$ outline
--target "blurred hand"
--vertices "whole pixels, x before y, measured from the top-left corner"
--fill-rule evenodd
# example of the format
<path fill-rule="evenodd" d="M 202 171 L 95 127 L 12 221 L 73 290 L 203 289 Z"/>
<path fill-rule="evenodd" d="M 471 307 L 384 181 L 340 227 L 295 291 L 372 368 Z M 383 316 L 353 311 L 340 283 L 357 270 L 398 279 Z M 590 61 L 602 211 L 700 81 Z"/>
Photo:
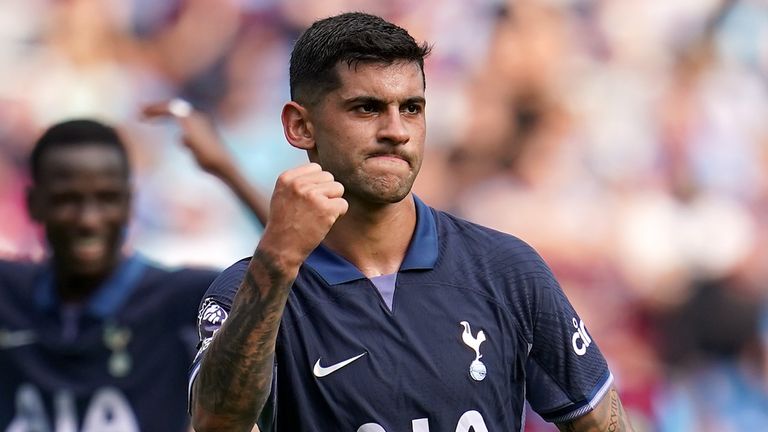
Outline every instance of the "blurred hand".
<path fill-rule="evenodd" d="M 190 105 L 178 99 L 154 103 L 142 107 L 142 115 L 147 119 L 166 118 L 176 120 L 182 131 L 182 142 L 192 153 L 199 166 L 208 173 L 218 176 L 232 167 L 234 163 L 230 154 L 210 119 L 204 114 L 196 110 Z M 180 103 L 187 109 L 181 111 L 177 109 Z"/>

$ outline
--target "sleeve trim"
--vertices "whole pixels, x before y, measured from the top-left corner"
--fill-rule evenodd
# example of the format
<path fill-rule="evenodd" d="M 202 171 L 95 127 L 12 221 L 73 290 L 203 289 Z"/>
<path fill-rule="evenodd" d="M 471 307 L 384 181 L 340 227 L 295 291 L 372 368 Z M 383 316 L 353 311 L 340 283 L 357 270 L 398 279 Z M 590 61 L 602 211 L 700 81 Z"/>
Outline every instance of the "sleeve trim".
<path fill-rule="evenodd" d="M 193 383 L 199 372 L 201 364 L 197 363 L 191 372 L 188 383 L 187 402 L 187 411 L 190 416 L 191 414 L 191 406 L 192 399 L 191 401 L 192 393 L 191 395 Z"/>
<path fill-rule="evenodd" d="M 593 410 L 603 398 L 612 384 L 614 380 L 612 373 L 608 372 L 608 375 L 605 381 L 592 398 L 587 403 L 572 411 L 555 416 L 557 417 L 541 416 L 547 421 L 553 423 L 562 423 L 567 422 L 582 416 Z"/>

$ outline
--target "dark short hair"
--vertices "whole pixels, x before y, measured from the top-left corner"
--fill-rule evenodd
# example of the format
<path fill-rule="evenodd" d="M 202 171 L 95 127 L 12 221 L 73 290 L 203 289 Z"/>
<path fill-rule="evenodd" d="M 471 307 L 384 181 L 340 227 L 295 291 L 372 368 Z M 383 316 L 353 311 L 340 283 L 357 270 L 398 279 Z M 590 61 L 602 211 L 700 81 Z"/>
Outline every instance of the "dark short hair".
<path fill-rule="evenodd" d="M 45 131 L 35 143 L 30 156 L 30 167 L 33 180 L 38 183 L 42 175 L 41 168 L 42 160 L 45 153 L 56 148 L 88 144 L 112 148 L 120 153 L 125 171 L 126 176 L 130 176 L 130 170 L 127 151 L 123 142 L 116 130 L 111 126 L 89 119 L 76 119 L 58 123 L 51 126 Z"/>
<path fill-rule="evenodd" d="M 385 63 L 390 64 L 398 61 L 415 62 L 419 65 L 424 79 L 424 59 L 430 54 L 431 48 L 427 43 L 418 44 L 406 30 L 377 16 L 358 12 L 346 13 L 316 21 L 299 37 L 292 51 L 290 62 L 290 83 L 291 99 L 300 103 L 315 103 L 326 93 L 334 90 L 340 86 L 340 80 L 335 70 L 336 63 L 345 62 L 351 67 L 362 62 Z"/>

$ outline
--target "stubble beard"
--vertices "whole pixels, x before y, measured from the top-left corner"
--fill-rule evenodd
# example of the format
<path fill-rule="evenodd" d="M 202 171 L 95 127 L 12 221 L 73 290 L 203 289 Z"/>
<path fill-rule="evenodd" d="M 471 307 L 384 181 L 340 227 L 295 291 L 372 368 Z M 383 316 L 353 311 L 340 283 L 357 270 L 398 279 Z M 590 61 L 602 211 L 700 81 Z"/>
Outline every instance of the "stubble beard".
<path fill-rule="evenodd" d="M 411 170 L 408 175 L 403 177 L 392 174 L 380 175 L 372 175 L 358 170 L 351 175 L 344 183 L 345 189 L 345 195 L 363 202 L 373 204 L 393 204 L 401 201 L 409 195 L 416 177 L 417 171 Z"/>

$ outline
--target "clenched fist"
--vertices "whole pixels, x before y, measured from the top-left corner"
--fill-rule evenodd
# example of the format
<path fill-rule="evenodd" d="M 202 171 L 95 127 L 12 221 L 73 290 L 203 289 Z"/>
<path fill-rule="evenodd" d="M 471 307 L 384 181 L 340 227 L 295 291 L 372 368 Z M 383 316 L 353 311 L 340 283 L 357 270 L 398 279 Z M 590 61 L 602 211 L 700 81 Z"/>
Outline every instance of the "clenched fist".
<path fill-rule="evenodd" d="M 310 163 L 286 171 L 278 177 L 270 204 L 270 215 L 258 248 L 268 250 L 273 257 L 278 257 L 278 264 L 289 270 L 296 271 L 306 258 L 323 240 L 338 218 L 344 215 L 349 207 L 347 201 L 343 198 L 344 188 L 342 184 L 334 180 L 333 175 L 323 170 L 318 163 Z"/>

